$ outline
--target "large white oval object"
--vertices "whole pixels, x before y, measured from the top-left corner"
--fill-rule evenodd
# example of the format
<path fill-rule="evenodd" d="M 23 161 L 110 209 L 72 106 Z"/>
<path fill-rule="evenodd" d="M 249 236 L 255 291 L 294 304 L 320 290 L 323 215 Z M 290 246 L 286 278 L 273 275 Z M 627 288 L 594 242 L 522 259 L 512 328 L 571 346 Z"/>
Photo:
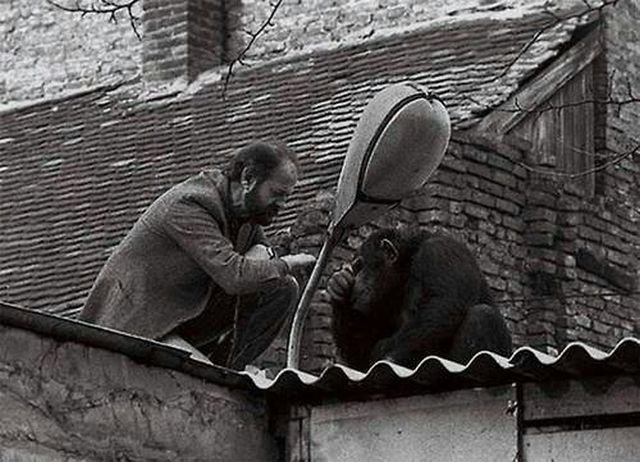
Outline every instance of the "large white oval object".
<path fill-rule="evenodd" d="M 367 105 L 359 120 L 349 146 L 339 180 L 335 207 L 331 226 L 353 227 L 370 220 L 377 214 L 395 205 L 405 197 L 423 186 L 440 163 L 445 153 L 451 133 L 450 121 L 444 105 L 423 88 L 412 83 L 400 83 L 389 86 L 377 94 Z"/>

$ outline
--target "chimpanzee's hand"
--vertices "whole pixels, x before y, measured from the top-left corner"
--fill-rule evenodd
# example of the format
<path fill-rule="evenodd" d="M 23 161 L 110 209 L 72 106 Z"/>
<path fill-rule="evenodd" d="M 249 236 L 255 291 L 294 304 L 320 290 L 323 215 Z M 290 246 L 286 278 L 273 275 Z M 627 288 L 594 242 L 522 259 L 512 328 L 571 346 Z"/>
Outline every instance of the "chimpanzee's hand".
<path fill-rule="evenodd" d="M 345 305 L 350 299 L 354 283 L 355 277 L 354 271 L 351 266 L 352 265 L 345 265 L 339 270 L 333 273 L 329 279 L 327 285 L 326 292 L 329 303 L 337 305 Z"/>

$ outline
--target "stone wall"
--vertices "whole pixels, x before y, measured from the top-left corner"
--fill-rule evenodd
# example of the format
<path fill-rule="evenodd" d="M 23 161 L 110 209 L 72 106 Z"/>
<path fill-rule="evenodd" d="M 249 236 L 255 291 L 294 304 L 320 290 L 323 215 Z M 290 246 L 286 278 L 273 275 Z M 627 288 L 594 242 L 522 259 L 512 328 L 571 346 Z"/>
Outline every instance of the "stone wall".
<path fill-rule="evenodd" d="M 90 87 L 108 81 L 119 81 L 139 74 L 143 66 L 142 40 L 137 39 L 125 11 L 117 16 L 117 23 L 110 22 L 108 15 L 81 15 L 62 11 L 43 1 L 6 0 L 0 9 L 0 30 L 3 40 L 0 44 L 0 105 L 57 96 L 64 92 Z M 263 61 L 282 56 L 356 43 L 386 35 L 403 28 L 417 27 L 435 19 L 444 19 L 479 13 L 517 14 L 521 8 L 539 8 L 545 1 L 471 0 L 357 0 L 339 1 L 317 0 L 285 0 L 273 20 L 252 46 L 248 60 Z M 139 0 L 132 9 L 135 16 L 142 18 L 144 9 L 154 12 L 136 27 L 145 42 L 146 65 L 151 71 L 149 76 L 152 81 L 175 78 L 186 75 L 192 81 L 199 72 L 234 58 L 265 21 L 272 10 L 271 0 L 235 0 L 225 2 L 224 18 L 219 15 L 218 0 Z M 224 19 L 227 25 L 212 32 L 202 28 Z M 187 3 L 191 11 L 192 25 L 186 30 Z M 60 5 L 75 6 L 76 0 L 59 0 Z M 201 47 L 201 39 L 211 44 L 211 48 Z M 80 5 L 90 5 L 90 0 L 81 0 Z M 176 66 L 192 69 L 175 71 Z M 209 14 L 202 13 L 204 5 Z"/>
<path fill-rule="evenodd" d="M 140 364 L 120 354 L 71 342 L 62 342 L 24 330 L 0 325 L 0 462 L 105 460 L 132 461 L 150 460 L 159 461 L 196 460 L 219 461 L 277 461 L 274 442 L 268 432 L 265 402 L 242 391 L 236 391 L 172 370 Z"/>
<path fill-rule="evenodd" d="M 126 15 L 117 15 L 118 23 L 110 22 L 107 15 L 88 15 L 84 17 L 59 10 L 43 1 L 17 0 L 4 0 L 0 6 L 0 107 L 10 103 L 25 102 L 45 97 L 58 96 L 66 91 L 75 91 L 102 83 L 131 78 L 139 72 L 141 63 L 140 58 L 141 42 L 135 35 Z M 141 14 L 141 8 L 135 8 L 134 13 Z M 71 0 L 60 4 L 75 5 Z"/>
<path fill-rule="evenodd" d="M 499 13 L 504 14 L 519 14 L 523 8 L 538 8 L 550 2 L 539 0 L 341 0 L 285 0 L 274 16 L 273 27 L 269 27 L 252 49 L 251 56 L 256 59 L 264 59 L 296 53 L 306 52 L 319 48 L 323 49 L 352 44 L 387 35 L 397 30 L 418 27 L 428 21 L 458 18 L 466 15 Z M 251 31 L 256 31 L 273 10 L 273 0 L 244 0 L 244 28 Z M 562 7 L 576 0 L 562 0 Z"/>

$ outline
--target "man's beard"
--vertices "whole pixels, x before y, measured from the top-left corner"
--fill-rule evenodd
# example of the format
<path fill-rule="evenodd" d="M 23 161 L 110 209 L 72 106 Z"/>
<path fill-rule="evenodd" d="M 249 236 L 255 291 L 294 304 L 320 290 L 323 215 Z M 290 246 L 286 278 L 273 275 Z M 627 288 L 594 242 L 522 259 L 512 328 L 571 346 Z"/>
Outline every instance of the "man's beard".
<path fill-rule="evenodd" d="M 245 207 L 248 213 L 250 222 L 265 226 L 271 224 L 279 211 L 278 207 L 272 206 L 262 207 L 259 203 L 255 189 L 248 192 L 245 197 Z"/>

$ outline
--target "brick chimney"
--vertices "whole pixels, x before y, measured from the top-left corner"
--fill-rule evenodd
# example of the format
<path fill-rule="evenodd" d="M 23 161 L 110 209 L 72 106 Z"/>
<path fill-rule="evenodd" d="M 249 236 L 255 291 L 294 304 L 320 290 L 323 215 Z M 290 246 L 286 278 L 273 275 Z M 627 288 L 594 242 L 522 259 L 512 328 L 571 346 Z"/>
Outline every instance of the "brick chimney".
<path fill-rule="evenodd" d="M 170 82 L 181 78 L 191 82 L 202 72 L 226 63 L 239 15 L 240 0 L 143 0 L 143 76 L 146 81 L 152 83 Z"/>

